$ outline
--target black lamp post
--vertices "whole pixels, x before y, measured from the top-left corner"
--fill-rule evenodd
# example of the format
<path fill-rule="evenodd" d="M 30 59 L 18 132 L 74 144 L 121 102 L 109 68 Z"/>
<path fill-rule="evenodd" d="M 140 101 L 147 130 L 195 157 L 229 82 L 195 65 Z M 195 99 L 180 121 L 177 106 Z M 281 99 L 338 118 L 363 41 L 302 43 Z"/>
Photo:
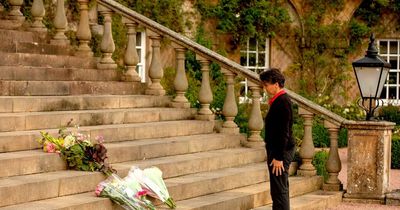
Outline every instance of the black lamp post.
<path fill-rule="evenodd" d="M 358 103 L 366 112 L 366 120 L 372 120 L 374 111 L 379 105 L 377 101 L 381 94 L 382 90 L 390 69 L 391 64 L 387 62 L 378 55 L 378 51 L 374 43 L 375 38 L 373 34 L 371 34 L 369 46 L 367 51 L 365 57 L 355 61 L 352 63 L 353 67 L 356 77 L 361 96 L 362 101 Z"/>

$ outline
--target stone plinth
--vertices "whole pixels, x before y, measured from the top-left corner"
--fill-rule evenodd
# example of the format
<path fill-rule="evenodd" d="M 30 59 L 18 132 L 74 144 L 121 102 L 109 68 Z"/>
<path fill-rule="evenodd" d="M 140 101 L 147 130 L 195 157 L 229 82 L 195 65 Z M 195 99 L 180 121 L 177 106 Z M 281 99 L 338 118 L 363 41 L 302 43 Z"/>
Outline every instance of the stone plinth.
<path fill-rule="evenodd" d="M 385 195 L 388 191 L 389 185 L 389 176 L 391 156 L 391 142 L 392 130 L 396 124 L 389 122 L 357 121 L 359 122 L 352 121 L 346 124 L 346 128 L 348 128 L 348 158 L 347 193 L 344 195 L 345 199 L 364 202 L 368 200 L 372 202 L 384 203 Z"/>

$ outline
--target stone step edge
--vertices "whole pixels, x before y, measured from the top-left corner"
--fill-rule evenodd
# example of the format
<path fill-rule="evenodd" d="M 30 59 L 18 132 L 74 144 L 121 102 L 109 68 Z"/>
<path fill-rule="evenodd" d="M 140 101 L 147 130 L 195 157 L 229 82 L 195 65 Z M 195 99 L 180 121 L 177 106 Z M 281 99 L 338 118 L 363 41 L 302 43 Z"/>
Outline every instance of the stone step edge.
<path fill-rule="evenodd" d="M 63 127 L 69 122 L 83 126 L 106 125 L 113 124 L 118 125 L 134 123 L 157 122 L 175 120 L 187 120 L 194 119 L 196 113 L 197 113 L 195 109 L 178 108 L 168 107 L 152 107 L 150 108 L 138 108 L 110 109 L 82 110 L 59 111 L 45 112 L 31 112 L 9 113 L 0 113 L 0 119 L 5 124 L 0 124 L 0 132 L 15 131 L 22 131 L 42 129 L 47 129 Z M 38 124 L 40 121 L 43 123 Z"/>
<path fill-rule="evenodd" d="M 142 139 L 153 139 L 186 136 L 201 134 L 209 134 L 214 133 L 214 122 L 210 121 L 192 120 L 172 120 L 168 121 L 141 123 L 117 124 L 89 126 L 84 126 L 68 130 L 72 132 L 78 132 L 89 135 L 93 138 L 100 135 L 104 137 L 105 143 L 112 142 L 119 142 L 134 141 Z M 37 129 L 39 130 L 22 131 L 0 132 L 0 152 L 22 151 L 25 150 L 37 149 L 41 146 L 37 143 L 37 139 L 40 138 L 40 131 L 47 132 L 52 135 L 57 135 L 59 129 Z"/>
<path fill-rule="evenodd" d="M 257 184 L 221 192 L 180 201 L 177 201 L 177 210 L 202 209 L 218 209 L 216 208 L 207 208 L 214 205 L 216 206 L 225 202 L 232 202 L 239 205 L 245 203 L 249 206 L 252 206 L 263 203 L 268 202 L 269 190 L 266 186 L 270 186 L 268 182 L 264 182 Z M 25 209 L 46 210 L 64 210 L 68 208 L 70 210 L 78 210 L 82 209 L 89 210 L 96 210 L 100 209 L 105 210 L 123 209 L 107 198 L 96 197 L 93 190 L 93 192 L 91 192 L 76 194 L 32 202 L 0 208 L 0 210 L 18 210 Z M 320 179 L 320 177 L 305 177 L 292 182 L 293 177 L 289 177 L 292 186 L 302 185 L 302 181 Z M 168 210 L 164 204 L 156 207 L 159 210 Z M 191 208 L 185 203 L 194 204 L 199 204 L 192 208 Z M 198 201 L 210 201 L 202 204 Z M 299 194 L 304 194 L 308 192 L 304 192 Z"/>
<path fill-rule="evenodd" d="M 122 142 L 110 143 L 105 145 L 112 154 L 117 150 L 126 149 L 135 151 L 139 151 L 137 157 L 133 157 L 126 160 L 121 158 L 110 162 L 111 158 L 110 155 L 108 161 L 112 166 L 114 168 L 125 176 L 132 165 L 145 165 L 149 167 L 148 163 L 159 165 L 163 168 L 168 168 L 167 165 L 177 163 L 170 161 L 176 158 L 183 158 L 183 161 L 177 162 L 184 162 L 188 160 L 197 160 L 202 161 L 202 158 L 208 161 L 209 156 L 217 157 L 222 155 L 214 153 L 229 151 L 231 155 L 238 155 L 236 151 L 230 152 L 231 148 L 238 148 L 239 146 L 241 136 L 237 135 L 236 137 L 228 135 L 212 134 L 206 135 L 196 135 L 159 139 L 138 140 L 131 142 Z M 1 178 L 11 177 L 50 172 L 67 169 L 65 163 L 56 153 L 46 153 L 41 150 L 27 150 L 29 151 L 24 151 L 5 153 L 0 153 L 0 162 L 6 165 L 11 164 L 12 166 L 0 170 Z M 174 150 L 175 153 L 162 154 L 164 153 L 151 154 L 152 148 L 157 146 L 160 147 L 164 147 L 170 144 L 178 144 L 191 145 L 195 142 L 203 142 L 202 138 L 212 138 L 229 138 L 228 140 L 220 139 L 221 146 L 217 147 L 210 144 L 206 148 L 188 149 L 184 151 Z M 39 168 L 30 168 L 23 165 L 13 164 L 11 163 L 15 160 L 16 161 L 23 161 L 23 163 L 28 164 L 32 167 L 43 162 L 53 165 Z M 261 150 L 243 148 L 241 152 L 258 152 Z M 15 167 L 29 168 L 31 170 L 26 170 L 17 174 L 18 169 L 12 168 Z M 194 157 L 194 154 L 199 154 L 203 153 L 207 154 L 199 157 Z M 183 175 L 181 174 L 168 175 L 168 177 Z M 237 138 L 237 140 L 233 142 L 232 138 Z M 151 153 L 146 155 L 146 152 L 150 152 Z M 29 161 L 33 161 L 34 162 L 29 164 Z M 264 159 L 262 156 L 261 161 Z M 176 167 L 178 165 L 172 165 Z"/>
<path fill-rule="evenodd" d="M 0 113 L 38 112 L 41 111 L 55 111 L 82 110 L 95 109 L 99 107 L 104 109 L 127 108 L 169 107 L 171 100 L 171 96 L 165 96 L 137 95 L 67 95 L 61 96 L 0 96 Z M 107 101 L 107 103 L 103 105 L 98 105 L 98 100 Z M 65 107 L 67 104 L 69 108 Z M 135 102 L 129 102 L 131 101 L 137 101 Z M 42 104 L 48 104 L 45 106 Z"/>
<path fill-rule="evenodd" d="M 231 203 L 232 206 L 236 206 L 247 207 L 244 209 L 249 209 L 261 206 L 272 203 L 270 195 L 269 182 L 263 182 L 258 184 L 257 184 L 239 188 L 226 191 L 198 197 L 177 202 L 178 210 L 190 210 L 194 209 L 198 210 L 215 209 L 221 209 L 221 207 L 226 207 L 227 203 Z M 320 189 L 322 185 L 322 178 L 318 176 L 308 177 L 302 177 L 295 176 L 289 177 L 290 187 L 290 195 L 291 197 L 311 192 Z M 166 210 L 168 209 L 165 205 L 161 205 L 159 210 Z M 305 188 L 302 186 L 308 186 Z M 231 209 L 237 209 L 236 207 Z"/>
<path fill-rule="evenodd" d="M 343 191 L 325 191 L 320 190 L 316 191 L 301 195 L 293 197 L 290 200 L 290 206 L 291 210 L 307 210 L 311 209 L 314 210 L 318 210 L 316 209 L 322 210 L 334 207 L 341 203 L 343 195 Z M 272 204 L 268 204 L 270 205 L 263 206 L 253 209 L 254 210 L 272 210 Z"/>
<path fill-rule="evenodd" d="M 21 204 L 26 202 L 49 199 L 69 195 L 94 191 L 96 185 L 105 179 L 105 177 L 102 173 L 98 172 L 66 171 L 60 171 L 56 172 L 50 172 L 43 176 L 43 174 L 29 175 L 25 176 L 22 180 L 20 176 L 9 183 L 11 180 L 3 181 L 6 184 L 0 183 L 0 191 L 8 190 L 6 191 L 11 192 L 7 195 L 14 200 L 5 199 L 0 205 L 5 206 Z M 182 192 L 183 188 L 187 188 L 191 185 L 204 185 L 204 182 L 226 181 L 228 179 L 233 179 L 236 177 L 244 175 L 244 170 L 248 170 L 248 172 L 258 174 L 261 170 L 265 176 L 262 181 L 256 180 L 249 180 L 249 182 L 246 186 L 266 181 L 267 175 L 264 164 L 251 164 L 243 166 L 217 170 L 210 172 L 204 172 L 191 175 L 181 176 L 185 181 L 176 182 L 177 178 L 165 179 L 165 182 L 172 196 L 177 191 Z M 39 193 L 31 195 L 30 199 L 23 195 L 15 191 L 19 188 L 23 188 L 20 190 L 29 191 L 35 189 Z M 216 189 L 207 188 L 207 194 L 230 189 L 231 186 L 227 186 L 223 185 Z M 174 198 L 178 201 L 181 196 L 192 197 L 189 190 L 187 194 L 180 194 Z M 201 178 L 199 179 L 193 179 L 193 176 Z M 226 175 L 222 173 L 226 171 Z"/>

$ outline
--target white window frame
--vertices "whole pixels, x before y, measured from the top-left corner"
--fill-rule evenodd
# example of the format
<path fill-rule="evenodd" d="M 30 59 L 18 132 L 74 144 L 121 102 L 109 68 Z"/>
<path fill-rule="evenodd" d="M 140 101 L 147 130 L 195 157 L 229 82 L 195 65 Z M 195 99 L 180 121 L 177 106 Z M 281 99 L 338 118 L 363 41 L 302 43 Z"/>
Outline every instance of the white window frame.
<path fill-rule="evenodd" d="M 146 54 L 146 35 L 145 31 L 138 31 L 137 34 L 140 34 L 141 39 L 141 43 L 136 43 L 136 50 L 140 50 L 140 53 L 138 53 L 139 58 L 140 62 L 138 63 L 136 68 L 138 72 L 140 79 L 141 77 L 141 82 L 144 83 L 146 82 L 146 58 L 145 60 Z"/>
<path fill-rule="evenodd" d="M 266 68 L 269 68 L 270 64 L 270 59 L 269 61 L 270 55 L 270 39 L 266 37 L 265 44 L 265 51 L 259 51 L 259 47 L 258 40 L 256 40 L 256 50 L 254 51 L 249 50 L 250 48 L 250 39 L 248 39 L 246 43 L 246 47 L 244 50 L 240 49 L 240 58 L 242 58 L 242 54 L 246 54 L 246 64 L 241 66 L 243 66 L 248 69 L 257 73 L 258 73 Z M 244 87 L 245 92 L 245 96 L 240 96 L 239 99 L 239 103 L 244 103 L 249 102 L 248 93 L 248 82 L 246 77 L 245 80 L 240 82 Z M 264 53 L 265 57 L 265 62 L 264 66 L 258 66 L 259 57 L 260 53 Z M 248 55 L 252 54 L 256 54 L 256 66 L 251 66 L 249 65 L 250 61 L 250 56 Z M 264 100 L 265 97 L 262 97 L 261 100 Z"/>
<path fill-rule="evenodd" d="M 383 105 L 390 105 L 388 104 L 399 106 L 400 104 L 400 92 L 399 94 L 400 88 L 400 39 L 379 39 L 378 42 L 378 47 L 379 55 L 388 62 L 390 62 L 390 58 L 392 57 L 396 57 L 397 64 L 396 68 L 392 68 L 389 70 L 389 74 L 384 85 L 383 93 L 385 94 L 385 98 L 381 98 L 383 102 Z M 397 52 L 395 53 L 390 53 L 390 43 L 392 42 L 397 42 Z M 396 93 L 395 98 L 389 98 L 389 87 L 395 87 L 396 89 Z M 396 83 L 393 83 L 389 84 L 390 73 L 396 73 Z M 381 52 L 381 42 L 386 42 L 387 44 L 387 48 L 386 52 Z"/>

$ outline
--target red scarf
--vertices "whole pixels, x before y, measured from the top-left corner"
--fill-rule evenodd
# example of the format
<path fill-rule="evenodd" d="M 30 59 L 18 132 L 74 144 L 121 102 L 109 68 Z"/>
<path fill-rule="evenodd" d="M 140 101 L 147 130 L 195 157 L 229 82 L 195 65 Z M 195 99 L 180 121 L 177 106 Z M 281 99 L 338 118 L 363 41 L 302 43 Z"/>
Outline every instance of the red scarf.
<path fill-rule="evenodd" d="M 277 98 L 282 95 L 286 93 L 287 92 L 283 89 L 281 90 L 272 97 L 269 101 L 269 105 L 273 105 L 272 104 L 276 99 Z"/>

